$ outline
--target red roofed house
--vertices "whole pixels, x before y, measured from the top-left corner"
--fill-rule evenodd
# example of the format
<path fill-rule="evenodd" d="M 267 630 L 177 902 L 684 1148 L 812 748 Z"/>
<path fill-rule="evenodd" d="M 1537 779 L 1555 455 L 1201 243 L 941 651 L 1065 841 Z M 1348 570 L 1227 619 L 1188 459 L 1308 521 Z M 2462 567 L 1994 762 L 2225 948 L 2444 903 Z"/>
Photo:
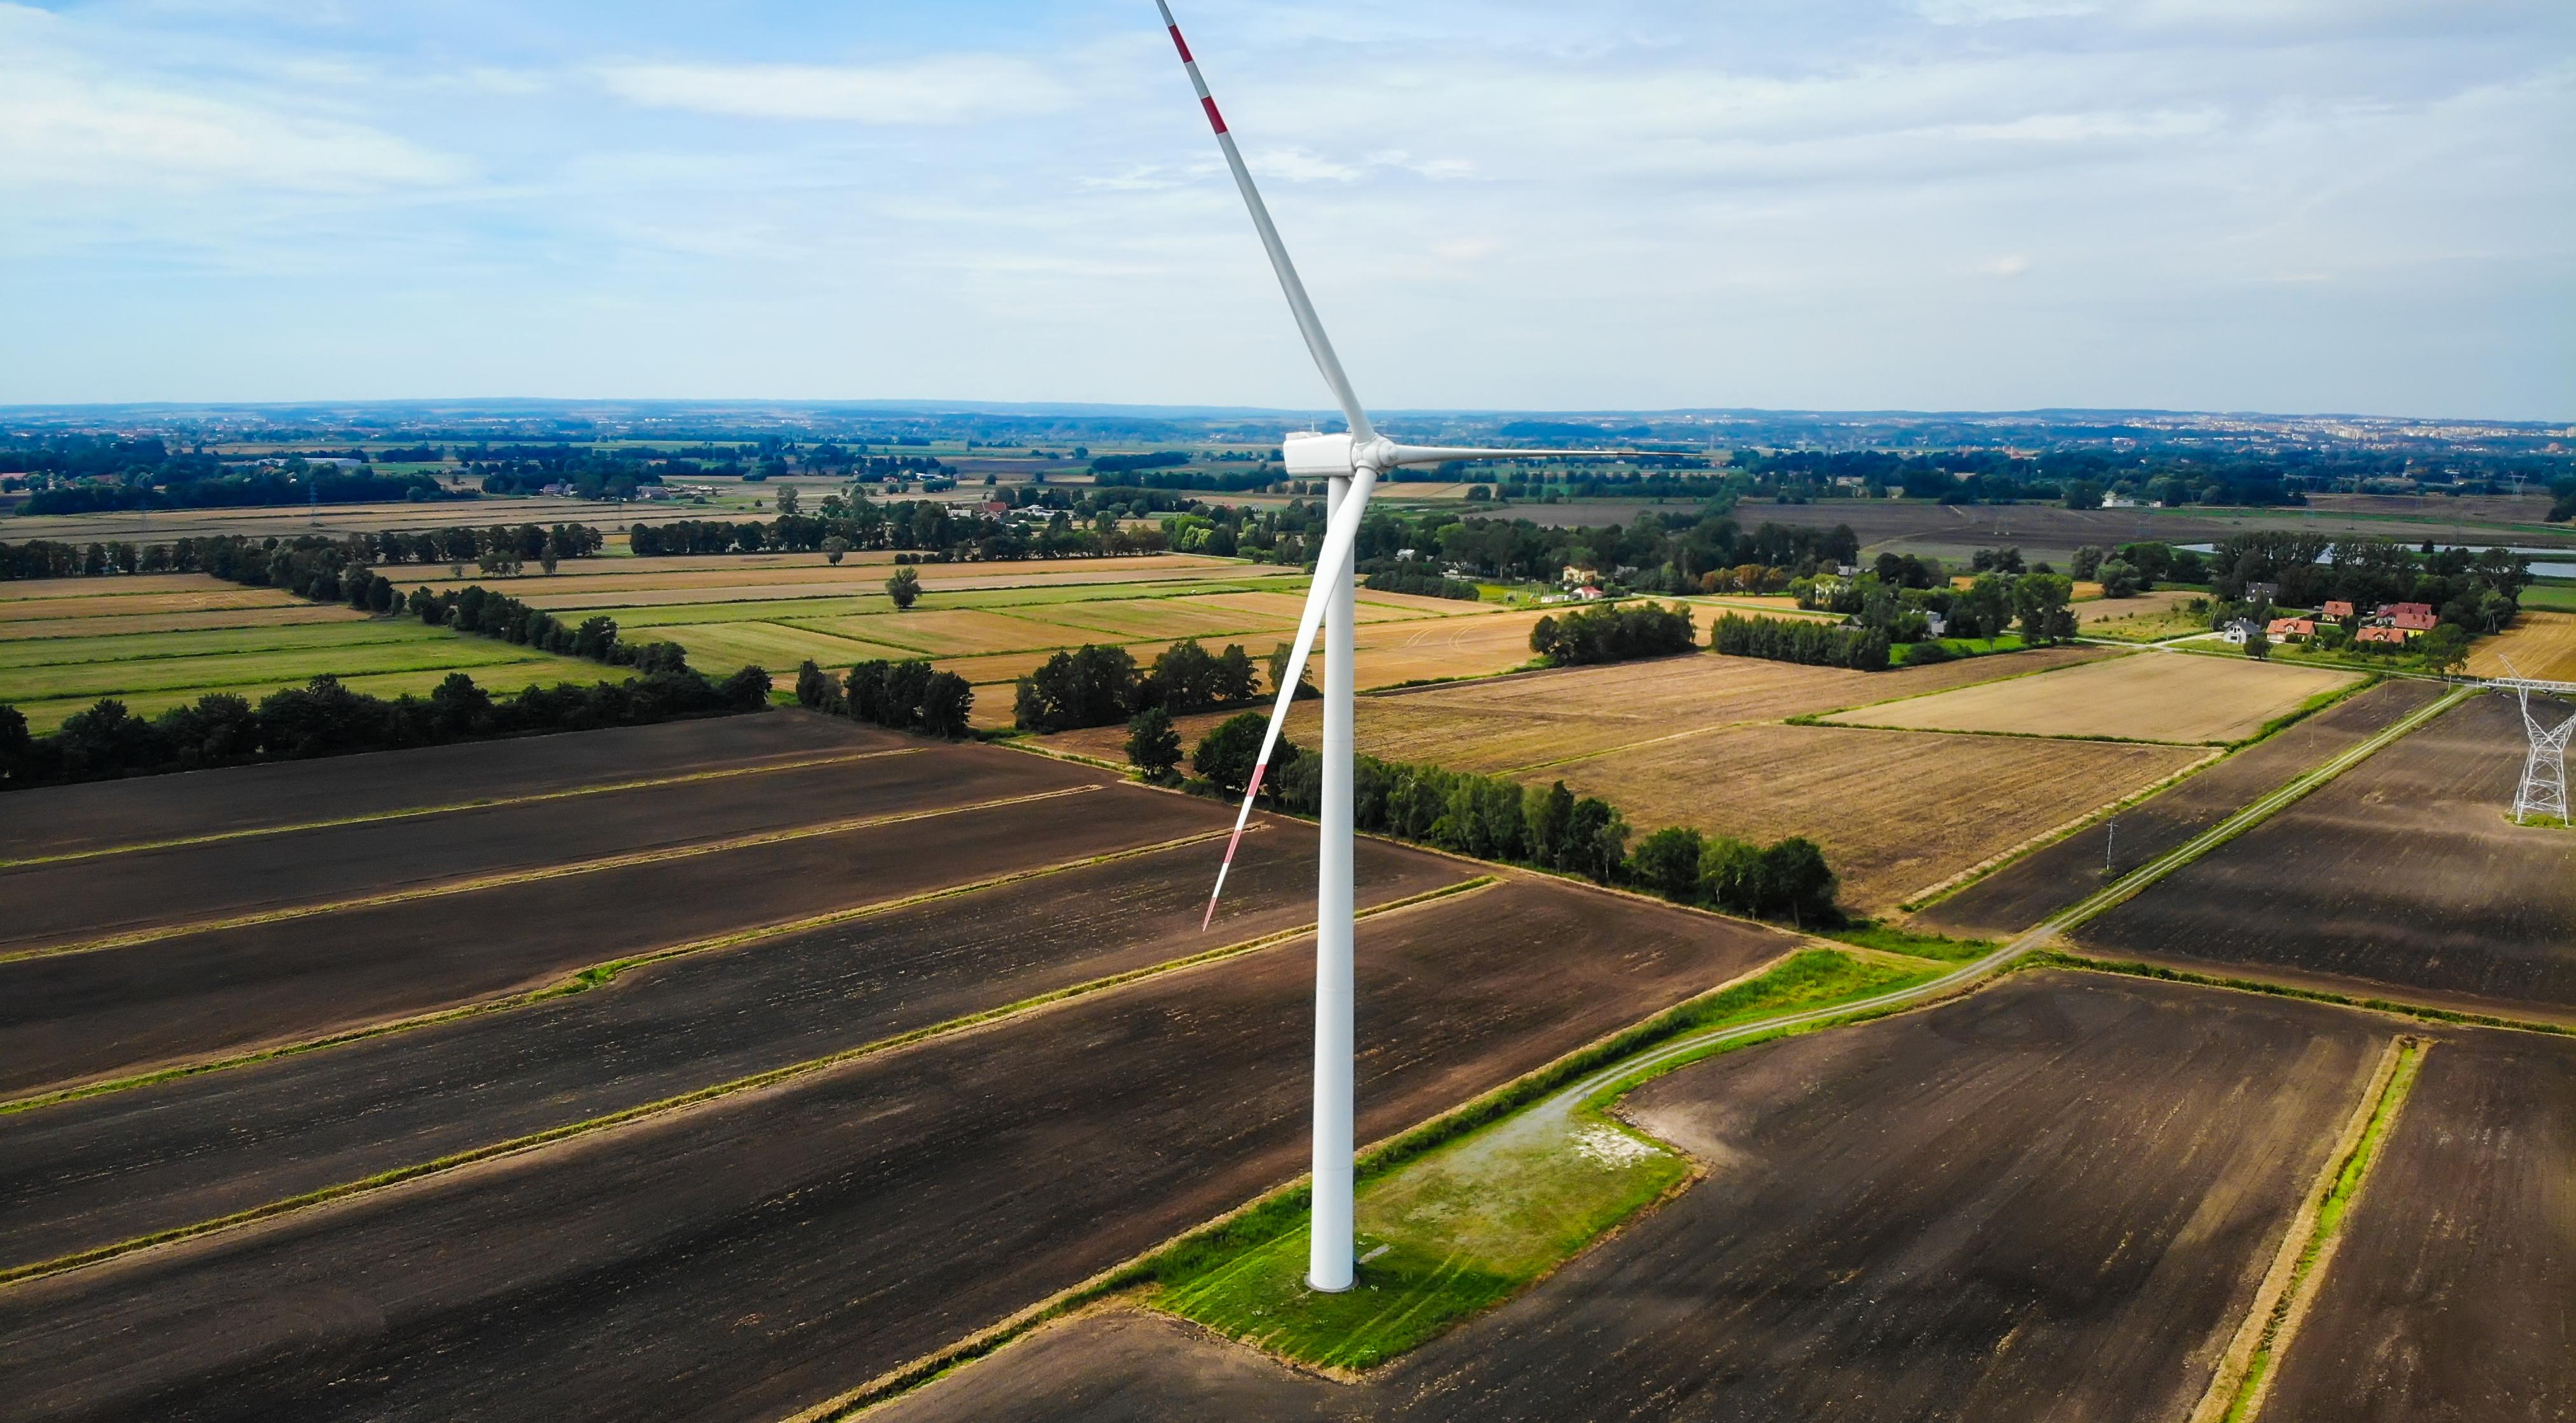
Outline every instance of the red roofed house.
<path fill-rule="evenodd" d="M 2355 616 L 2356 610 L 2351 602 L 2339 600 L 2329 600 L 2324 603 L 2323 615 L 2326 619 L 2339 621 L 2349 619 Z"/>
<path fill-rule="evenodd" d="M 2416 630 L 2385 626 L 2372 626 L 2359 629 L 2354 635 L 2354 643 L 2359 644 L 2383 643 L 2402 645 L 2421 633 Z"/>
<path fill-rule="evenodd" d="M 2437 625 L 2437 619 L 2431 605 L 2420 603 L 2395 603 L 2384 605 L 2378 610 L 2377 619 L 2392 627 L 2417 632 L 2429 631 Z"/>
<path fill-rule="evenodd" d="M 2272 620 L 2265 629 L 2267 637 L 2276 640 L 2292 638 L 2303 639 L 2313 637 L 2316 632 L 2316 623 L 2313 619 L 2284 617 Z"/>

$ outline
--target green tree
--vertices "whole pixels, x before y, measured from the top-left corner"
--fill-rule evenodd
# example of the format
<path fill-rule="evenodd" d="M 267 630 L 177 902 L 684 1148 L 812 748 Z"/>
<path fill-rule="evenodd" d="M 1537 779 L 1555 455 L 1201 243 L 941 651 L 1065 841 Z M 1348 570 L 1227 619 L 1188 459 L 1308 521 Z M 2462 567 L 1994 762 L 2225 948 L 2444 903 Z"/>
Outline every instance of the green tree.
<path fill-rule="evenodd" d="M 2012 596 L 2026 642 L 2039 645 L 2071 637 L 2076 629 L 2071 608 L 2072 580 L 2059 574 L 2031 573 L 2012 580 Z"/>
<path fill-rule="evenodd" d="M 796 698 L 800 705 L 810 709 L 820 709 L 830 701 L 831 681 L 815 661 L 808 659 L 800 664 L 795 685 Z"/>
<path fill-rule="evenodd" d="M 777 512 L 782 516 L 789 517 L 797 515 L 800 508 L 800 494 L 794 486 L 784 486 L 777 492 L 776 499 Z"/>
<path fill-rule="evenodd" d="M 1799 928 L 1808 922 L 1831 923 L 1839 915 L 1835 903 L 1838 882 L 1819 847 L 1802 837 L 1788 837 L 1761 851 L 1766 912 L 1776 916 L 1784 911 Z"/>
<path fill-rule="evenodd" d="M 2104 597 L 2117 599 L 2134 597 L 2143 590 L 2145 579 L 2141 570 L 2126 561 L 2114 558 L 2097 565 L 2097 575 L 2103 587 Z"/>
<path fill-rule="evenodd" d="M 1561 779 L 1544 791 L 1534 786 L 1528 788 L 1525 797 L 1524 816 L 1530 857 L 1535 863 L 1548 868 L 1560 868 L 1576 799 Z"/>
<path fill-rule="evenodd" d="M 2248 657 L 2255 660 L 2267 660 L 2271 645 L 2270 640 L 2264 628 L 2258 625 L 2249 630 L 2245 645 L 2245 652 Z"/>
<path fill-rule="evenodd" d="M 2455 673 L 2465 666 L 2471 649 L 2471 638 L 2464 628 L 2444 622 L 2417 639 L 2412 650 L 2420 656 L 2428 669 L 2443 674 Z"/>
<path fill-rule="evenodd" d="M 1685 827 L 1669 827 L 1652 832 L 1639 843 L 1631 858 L 1631 872 L 1640 884 L 1674 901 L 1689 902 L 1699 897 L 1703 839 L 1699 831 Z"/>
<path fill-rule="evenodd" d="M 952 672 L 938 671 L 931 673 L 923 684 L 919 699 L 918 726 L 923 733 L 955 740 L 969 734 L 973 697 L 972 687 L 963 677 Z"/>
<path fill-rule="evenodd" d="M 1228 719 L 1203 738 L 1192 757 L 1192 765 L 1199 775 L 1230 795 L 1242 794 L 1251 780 L 1267 729 L 1267 718 L 1257 712 L 1244 712 Z M 1275 773 L 1298 758 L 1298 749 L 1283 736 L 1273 752 L 1270 763 Z"/>
<path fill-rule="evenodd" d="M 826 537 L 822 542 L 821 547 L 828 564 L 836 566 L 840 564 L 851 546 L 850 541 L 838 535 Z M 834 501 L 826 500 L 827 504 Z"/>
<path fill-rule="evenodd" d="M 1600 799 L 1587 797 L 1576 800 L 1569 817 L 1561 867 L 1582 873 L 1605 885 L 1613 879 L 1625 861 L 1625 842 L 1629 827 L 1616 809 Z"/>
<path fill-rule="evenodd" d="M 1989 572 L 1975 578 L 1971 585 L 1959 595 L 1954 606 L 1954 615 L 1961 615 L 1967 627 L 1954 629 L 1954 635 L 1990 638 L 2002 636 L 2009 629 L 2015 606 L 2011 578 L 2005 575 Z"/>
<path fill-rule="evenodd" d="M 1149 707 L 1129 720 L 1125 752 L 1128 760 L 1146 779 L 1159 781 L 1168 776 L 1183 758 L 1182 741 L 1169 713 L 1160 707 Z"/>
<path fill-rule="evenodd" d="M 1703 847 L 1700 869 L 1700 895 L 1709 902 L 1737 913 L 1757 916 L 1762 911 L 1764 880 L 1762 857 L 1759 848 L 1736 838 L 1719 836 L 1708 840 Z"/>
<path fill-rule="evenodd" d="M 898 568 L 885 584 L 885 590 L 898 610 L 908 610 L 919 598 L 921 591 L 920 581 L 916 570 L 909 566 Z"/>
<path fill-rule="evenodd" d="M 1293 649 L 1290 643 L 1278 643 L 1267 658 L 1268 683 L 1275 693 L 1286 673 Z M 1295 699 L 1306 699 L 1321 696 L 1314 683 L 1314 662 L 1311 656 L 1309 660 L 1301 669 Z"/>
<path fill-rule="evenodd" d="M 2070 562 L 2071 575 L 2078 580 L 2093 580 L 2108 556 L 2107 551 L 2100 546 L 2086 545 L 2075 549 Z"/>

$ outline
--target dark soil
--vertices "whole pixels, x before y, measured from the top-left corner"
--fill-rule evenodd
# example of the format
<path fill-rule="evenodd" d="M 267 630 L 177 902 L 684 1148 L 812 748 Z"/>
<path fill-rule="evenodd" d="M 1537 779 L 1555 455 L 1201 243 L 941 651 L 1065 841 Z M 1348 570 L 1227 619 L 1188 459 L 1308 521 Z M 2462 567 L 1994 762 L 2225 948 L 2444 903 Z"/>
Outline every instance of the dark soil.
<path fill-rule="evenodd" d="M 913 738 L 811 714 L 775 712 L 477 743 L 19 791 L 0 797 L 0 861 L 59 853 L 517 795 L 825 754 L 915 744 Z"/>
<path fill-rule="evenodd" d="M 2173 850 L 2298 775 L 2361 742 L 2437 698 L 2443 690 L 2437 683 L 2388 682 L 2360 693 L 2194 775 L 2116 818 L 2116 830 L 2096 825 L 2023 858 L 1913 916 L 1915 927 L 1956 936 L 2008 938 L 2031 928 L 2104 887 L 2111 880 Z M 2107 849 L 2115 873 L 2104 875 Z"/>
<path fill-rule="evenodd" d="M 2278 815 L 2078 931 L 2086 949 L 2215 972 L 2281 976 L 2362 995 L 2414 998 L 2507 1014 L 2576 1018 L 2576 833 L 2511 824 L 2507 817 L 2527 746 L 2513 701 L 2485 694 L 2452 710 Z"/>
<path fill-rule="evenodd" d="M 816 1057 L 1099 977 L 1165 962 L 1312 922 L 1315 864 L 1312 827 L 1276 824 L 1249 841 L 1214 927 L 1199 924 L 1219 846 L 1205 842 L 927 903 L 818 930 L 641 967 L 593 992 L 217 1073 L 0 1117 L 0 1267 L 43 1259 L 174 1227 Z M 1471 866 L 1364 840 L 1358 867 L 1360 903 L 1382 903 L 1466 879 Z"/>
<path fill-rule="evenodd" d="M 823 1399 L 1078 1281 L 1302 1171 L 1306 1153 L 1312 951 L 1301 941 L 694 1111 L 255 1228 L 0 1292 L 0 1374 L 18 1417 L 285 1418 L 726 1418 L 774 1415 Z M 1520 882 L 1367 922 L 1361 929 L 1362 1136 L 1376 1138 L 1744 971 L 1790 946 L 1781 935 L 1548 882 Z"/>
<path fill-rule="evenodd" d="M 2359 1423 L 2370 1420 L 2502 1423 L 2576 1418 L 2576 1041 L 2486 1031 L 2458 1034 L 2434 1046 L 2344 1232 L 2318 1298 L 2281 1361 L 2262 1418 L 2269 1423 Z"/>
<path fill-rule="evenodd" d="M 1098 1318 L 1004 1352 L 886 1410 L 892 1421 L 1328 1417 L 1445 1420 L 2130 1420 L 2183 1417 L 2197 1400 L 2386 1042 L 2386 1027 L 2352 1011 L 2102 976 L 2047 972 L 2017 976 L 1946 1007 L 1729 1054 L 1650 1084 L 1630 1098 L 1629 1115 L 1706 1163 L 1709 1176 L 1520 1298 L 1347 1389 L 1274 1368 L 1266 1395 L 1197 1339 Z"/>
<path fill-rule="evenodd" d="M 1106 773 L 988 747 L 915 742 L 907 753 L 632 790 L 47 864 L 0 872 L 0 898 L 14 907 L 0 926 L 0 950 L 92 940 L 139 928 L 207 921 L 288 906 L 322 903 L 462 878 L 533 868 L 854 817 L 886 815 L 1114 781 Z M 659 772 L 638 762 L 629 777 Z"/>
<path fill-rule="evenodd" d="M 11 1093 L 308 1037 L 550 983 L 579 968 L 667 946 L 1216 829 L 1229 818 L 1216 804 L 1137 789 L 1114 788 L 382 906 L 185 936 L 133 947 L 28 959 L 0 966 L 0 1092 Z"/>

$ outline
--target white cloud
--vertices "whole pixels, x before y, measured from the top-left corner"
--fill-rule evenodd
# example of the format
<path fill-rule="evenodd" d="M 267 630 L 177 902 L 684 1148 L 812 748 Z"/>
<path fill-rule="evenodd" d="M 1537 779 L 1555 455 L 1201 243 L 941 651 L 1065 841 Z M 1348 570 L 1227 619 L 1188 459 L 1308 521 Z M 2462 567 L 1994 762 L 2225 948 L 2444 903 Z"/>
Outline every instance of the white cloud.
<path fill-rule="evenodd" d="M 1063 85 L 1027 61 L 1002 56 L 958 54 L 887 66 L 631 63 L 602 66 L 596 73 L 602 85 L 617 96 L 638 105 L 733 117 L 894 125 L 945 125 L 1049 113 L 1063 107 L 1070 97 Z"/>
<path fill-rule="evenodd" d="M 1999 278 L 2011 278 L 2023 275 L 2029 271 L 2031 263 L 2025 255 L 2008 255 L 1983 264 L 1977 270 L 1984 275 Z"/>

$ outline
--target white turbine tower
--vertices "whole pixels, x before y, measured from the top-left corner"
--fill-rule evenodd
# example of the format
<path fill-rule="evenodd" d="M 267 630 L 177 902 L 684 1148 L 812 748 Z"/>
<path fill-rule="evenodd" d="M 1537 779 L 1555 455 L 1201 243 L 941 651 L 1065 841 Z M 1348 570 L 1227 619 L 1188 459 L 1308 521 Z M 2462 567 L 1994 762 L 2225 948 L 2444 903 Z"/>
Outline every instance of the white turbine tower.
<path fill-rule="evenodd" d="M 1207 911 L 1211 918 L 1319 629 L 1325 632 L 1313 1129 L 1314 1181 L 1308 1285 L 1319 1291 L 1340 1292 L 1353 1283 L 1354 1017 L 1353 818 L 1354 542 L 1375 482 L 1389 469 L 1475 459 L 1617 455 L 1625 450 L 1533 450 L 1408 446 L 1378 435 L 1347 378 L 1168 5 L 1156 1 L 1313 359 L 1349 423 L 1348 434 L 1293 433 L 1283 440 L 1284 465 L 1291 478 L 1328 480 L 1327 522 L 1313 580 L 1267 730 Z"/>

